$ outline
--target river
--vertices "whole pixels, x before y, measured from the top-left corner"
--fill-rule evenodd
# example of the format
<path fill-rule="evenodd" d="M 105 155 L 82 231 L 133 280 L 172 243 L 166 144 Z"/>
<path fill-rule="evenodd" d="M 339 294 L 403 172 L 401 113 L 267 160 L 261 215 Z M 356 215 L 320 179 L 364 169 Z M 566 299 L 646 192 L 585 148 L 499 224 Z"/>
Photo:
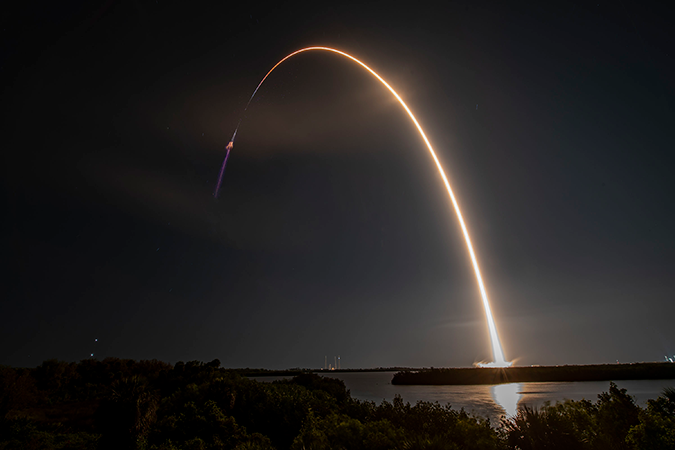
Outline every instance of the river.
<path fill-rule="evenodd" d="M 455 409 L 463 408 L 468 412 L 484 417 L 490 418 L 492 424 L 498 424 L 501 417 L 513 415 L 519 406 L 540 407 L 546 402 L 554 403 L 565 399 L 576 400 L 586 399 L 595 402 L 599 393 L 608 391 L 610 382 L 552 382 L 516 383 L 493 385 L 431 386 L 413 385 L 392 385 L 391 380 L 395 372 L 323 372 L 318 375 L 342 379 L 354 398 L 379 403 L 385 400 L 391 402 L 396 395 L 400 395 L 404 401 L 414 404 L 418 401 L 437 402 L 444 405 L 448 403 Z M 638 405 L 645 406 L 647 400 L 657 398 L 666 387 L 675 387 L 675 380 L 627 380 L 615 382 L 619 387 L 627 389 L 628 394 L 632 395 Z M 291 377 L 251 377 L 259 381 L 268 382 Z"/>

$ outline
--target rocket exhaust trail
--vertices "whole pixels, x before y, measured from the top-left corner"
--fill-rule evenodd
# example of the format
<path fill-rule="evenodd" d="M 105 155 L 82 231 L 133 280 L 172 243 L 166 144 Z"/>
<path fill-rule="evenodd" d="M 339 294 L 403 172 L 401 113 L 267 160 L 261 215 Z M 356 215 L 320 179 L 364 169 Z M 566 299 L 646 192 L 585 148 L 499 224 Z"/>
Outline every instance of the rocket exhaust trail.
<path fill-rule="evenodd" d="M 288 59 L 298 54 L 309 51 L 325 51 L 334 53 L 347 58 L 364 68 L 387 88 L 403 107 L 421 135 L 444 183 L 462 230 L 463 235 L 470 257 L 481 296 L 490 336 L 493 356 L 493 362 L 479 365 L 486 367 L 509 367 L 512 363 L 506 360 L 504 355 L 487 295 L 476 258 L 467 229 L 457 201 L 439 160 L 420 124 L 406 104 L 393 88 L 381 77 L 364 63 L 352 56 L 342 51 L 327 47 L 320 47 L 316 46 L 300 49 L 288 55 L 275 64 L 262 79 L 251 96 L 244 110 L 244 114 L 257 92 L 268 76 L 281 64 Z M 222 167 L 217 188 L 215 193 L 216 197 L 226 162 L 235 139 L 237 131 L 244 117 L 242 117 L 227 148 L 228 152 Z"/>
<path fill-rule="evenodd" d="M 213 195 L 214 195 L 217 199 L 220 188 L 222 182 L 222 178 L 225 170 L 226 164 L 233 146 L 233 140 L 232 140 L 227 144 L 226 148 L 227 152 L 220 171 L 216 187 Z M 236 133 L 235 131 L 235 135 L 236 137 Z"/>
<path fill-rule="evenodd" d="M 231 139 L 228 143 L 226 147 L 227 152 L 220 171 L 216 187 L 213 194 L 216 199 L 218 196 L 224 172 L 229 155 L 233 147 L 236 137 L 238 129 L 251 102 L 258 90 L 262 84 L 263 79 L 260 83 L 256 88 L 249 100 L 244 110 L 236 128 Z"/>

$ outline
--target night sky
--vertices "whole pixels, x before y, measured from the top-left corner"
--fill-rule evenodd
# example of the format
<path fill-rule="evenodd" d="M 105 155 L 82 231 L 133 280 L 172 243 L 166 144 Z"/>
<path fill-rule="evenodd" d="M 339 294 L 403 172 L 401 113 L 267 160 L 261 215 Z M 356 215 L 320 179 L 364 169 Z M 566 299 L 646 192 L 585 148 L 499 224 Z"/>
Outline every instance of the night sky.
<path fill-rule="evenodd" d="M 363 69 L 334 54 L 308 51 L 286 62 L 266 81 L 245 114 L 217 201 L 212 195 L 226 146 L 257 83 L 280 58 L 302 47 L 320 45 L 342 49 L 370 65 L 398 91 L 419 119 L 446 170 L 470 230 L 506 354 L 519 365 L 654 361 L 675 353 L 675 60 L 673 12 L 657 2 L 475 2 L 349 3 L 332 6 L 310 3 L 206 4 L 154 1 L 25 4 L 2 14 L 2 293 L 0 303 L 0 364 L 33 367 L 50 358 L 76 362 L 91 356 L 178 361 L 219 359 L 224 367 L 320 367 L 340 354 L 343 367 L 414 366 L 466 366 L 492 358 L 483 310 L 461 231 L 440 178 L 417 131 L 391 95 Z"/>

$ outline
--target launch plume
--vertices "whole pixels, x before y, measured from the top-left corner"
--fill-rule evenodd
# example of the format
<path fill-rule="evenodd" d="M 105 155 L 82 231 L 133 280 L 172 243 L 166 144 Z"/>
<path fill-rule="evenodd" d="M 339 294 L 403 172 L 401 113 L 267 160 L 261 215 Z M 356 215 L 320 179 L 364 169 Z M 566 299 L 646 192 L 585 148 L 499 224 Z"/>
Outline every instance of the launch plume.
<path fill-rule="evenodd" d="M 351 60 L 366 70 L 385 86 L 396 99 L 404 109 L 416 127 L 426 145 L 442 179 L 461 227 L 479 289 L 488 326 L 493 356 L 493 362 L 478 365 L 485 367 L 509 367 L 512 362 L 506 361 L 493 316 L 487 294 L 466 225 L 454 194 L 440 162 L 427 137 L 422 128 L 410 109 L 398 94 L 384 79 L 368 66 L 356 58 L 342 51 L 327 47 L 306 47 L 289 54 L 274 65 L 262 79 L 251 96 L 231 139 L 226 148 L 227 152 L 220 173 L 214 196 L 217 197 L 226 163 L 235 141 L 238 129 L 245 113 L 259 89 L 271 73 L 282 63 L 292 57 L 301 53 L 311 51 L 322 51 L 331 52 Z"/>

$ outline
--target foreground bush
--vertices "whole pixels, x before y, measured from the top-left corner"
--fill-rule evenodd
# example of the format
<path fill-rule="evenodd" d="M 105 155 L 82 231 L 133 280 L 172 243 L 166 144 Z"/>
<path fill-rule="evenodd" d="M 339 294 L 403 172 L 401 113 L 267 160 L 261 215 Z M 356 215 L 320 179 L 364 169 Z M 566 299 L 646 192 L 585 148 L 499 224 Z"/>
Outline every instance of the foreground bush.
<path fill-rule="evenodd" d="M 567 401 L 553 405 L 546 405 L 539 410 L 525 407 L 519 409 L 517 416 L 504 422 L 502 426 L 509 448 L 525 450 L 545 449 L 640 450 L 675 449 L 675 390 L 666 390 L 664 395 L 655 400 L 649 400 L 647 408 L 643 409 L 636 405 L 632 397 L 626 393 L 626 389 L 619 389 L 614 383 L 610 382 L 609 392 L 600 394 L 596 403 L 584 400 L 580 401 Z"/>
<path fill-rule="evenodd" d="M 0 368 L 0 449 L 140 449 L 144 450 L 213 449 L 407 449 L 491 450 L 586 449 L 675 450 L 675 390 L 669 390 L 643 408 L 638 407 L 626 391 L 610 382 L 609 391 L 598 396 L 598 401 L 568 401 L 536 409 L 521 408 L 516 417 L 504 421 L 496 427 L 487 420 L 436 403 L 422 402 L 412 405 L 397 397 L 391 402 L 376 403 L 354 400 L 341 380 L 303 373 L 290 380 L 268 383 L 253 382 L 234 371 L 222 369 L 218 360 L 206 364 L 196 361 L 171 365 L 155 361 L 136 361 L 111 359 L 100 361 L 88 360 L 78 364 L 48 361 L 35 369 Z"/>

